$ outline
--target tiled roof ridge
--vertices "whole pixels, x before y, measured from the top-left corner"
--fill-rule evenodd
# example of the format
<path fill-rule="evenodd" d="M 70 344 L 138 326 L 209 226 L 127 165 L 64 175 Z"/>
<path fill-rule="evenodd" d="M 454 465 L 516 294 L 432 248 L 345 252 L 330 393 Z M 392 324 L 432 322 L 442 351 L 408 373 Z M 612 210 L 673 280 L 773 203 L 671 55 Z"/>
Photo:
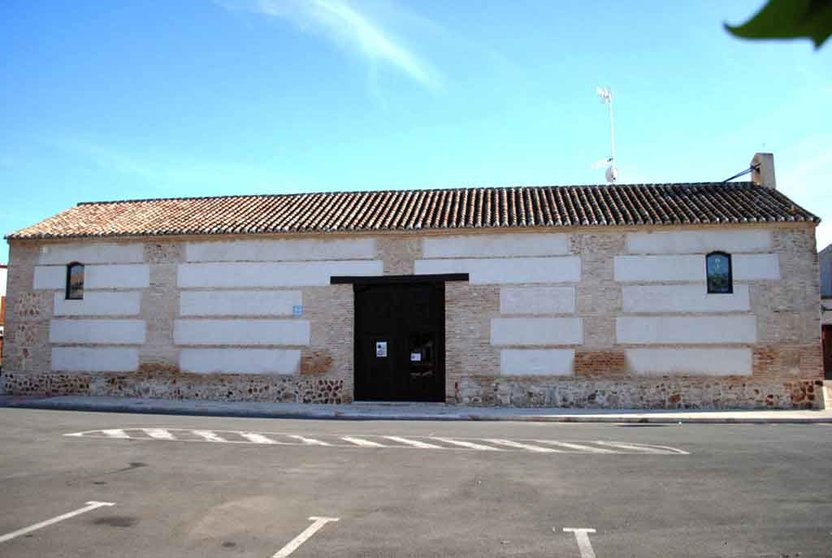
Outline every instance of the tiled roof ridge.
<path fill-rule="evenodd" d="M 405 193 L 414 192 L 454 192 L 478 190 L 552 189 L 594 188 L 592 189 L 660 187 L 682 187 L 686 188 L 719 186 L 724 187 L 757 187 L 751 181 L 735 182 L 726 182 L 701 181 L 697 182 L 675 183 L 671 182 L 659 183 L 594 184 L 554 185 L 519 185 L 497 186 L 458 186 L 448 187 L 367 189 L 361 190 L 343 190 L 253 194 L 226 194 L 199 196 L 181 196 L 125 199 L 117 200 L 94 200 L 79 202 L 75 206 L 101 205 L 127 203 L 143 203 L 165 201 L 179 201 L 223 199 L 262 198 L 275 198 L 309 196 L 333 196 L 340 195 Z"/>

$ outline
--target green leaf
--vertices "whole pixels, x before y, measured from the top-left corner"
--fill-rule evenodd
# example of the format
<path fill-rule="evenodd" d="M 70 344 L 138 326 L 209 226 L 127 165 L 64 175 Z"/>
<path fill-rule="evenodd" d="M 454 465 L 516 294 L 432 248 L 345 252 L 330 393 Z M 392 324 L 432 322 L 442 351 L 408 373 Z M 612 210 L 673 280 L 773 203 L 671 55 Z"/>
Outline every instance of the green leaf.
<path fill-rule="evenodd" d="M 777 39 L 810 38 L 818 49 L 832 34 L 832 0 L 769 0 L 756 15 L 742 25 L 736 26 L 725 24 L 725 28 L 735 36 L 748 39 Z"/>

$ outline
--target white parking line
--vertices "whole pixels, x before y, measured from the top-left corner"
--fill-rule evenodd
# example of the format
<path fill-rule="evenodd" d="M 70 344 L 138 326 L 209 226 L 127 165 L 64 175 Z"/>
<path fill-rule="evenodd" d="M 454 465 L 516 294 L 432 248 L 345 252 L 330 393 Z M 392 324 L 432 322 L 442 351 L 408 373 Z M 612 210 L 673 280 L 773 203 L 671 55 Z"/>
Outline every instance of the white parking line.
<path fill-rule="evenodd" d="M 538 443 L 546 444 L 589 453 L 610 454 L 619 453 L 610 449 L 599 448 L 573 443 L 550 440 L 534 440 Z"/>
<path fill-rule="evenodd" d="M 143 430 L 146 434 L 152 438 L 162 440 L 173 440 L 176 438 L 169 431 L 165 429 L 153 428 L 145 428 L 141 430 Z"/>
<path fill-rule="evenodd" d="M 192 432 L 196 435 L 210 442 L 223 443 L 228 441 L 218 435 L 214 432 L 209 430 L 193 430 Z"/>
<path fill-rule="evenodd" d="M 470 449 L 485 451 L 504 451 L 500 448 L 479 444 L 472 442 L 462 440 L 458 440 L 447 438 L 435 437 L 430 438 L 447 444 L 454 445 Z"/>
<path fill-rule="evenodd" d="M 422 449 L 442 449 L 441 446 L 436 445 L 409 439 L 397 436 L 383 436 L 387 439 L 400 443 L 414 447 Z"/>
<path fill-rule="evenodd" d="M 597 531 L 592 528 L 563 528 L 563 532 L 570 532 L 574 533 L 579 550 L 582 558 L 596 558 L 596 556 L 589 540 L 588 533 L 594 533 Z"/>
<path fill-rule="evenodd" d="M 128 439 L 131 437 L 122 429 L 109 429 L 100 431 L 106 436 L 111 438 L 122 439 Z"/>
<path fill-rule="evenodd" d="M 349 436 L 345 436 L 340 438 L 343 440 L 349 442 L 362 447 L 388 447 L 384 445 L 373 441 L 372 441 L 361 438 Z"/>
<path fill-rule="evenodd" d="M 314 521 L 311 525 L 271 557 L 274 558 L 285 558 L 289 556 L 299 547 L 319 530 L 328 522 L 338 522 L 340 518 L 320 517 L 313 516 L 308 519 Z"/>
<path fill-rule="evenodd" d="M 264 435 L 258 433 L 248 432 L 240 432 L 239 435 L 253 443 L 260 444 L 279 444 L 276 441 Z"/>
<path fill-rule="evenodd" d="M 330 444 L 313 438 L 309 438 L 299 435 L 288 435 L 288 437 L 298 440 L 302 442 L 307 445 L 330 446 Z"/>
<path fill-rule="evenodd" d="M 100 507 L 111 506 L 115 506 L 115 503 L 108 502 L 88 501 L 84 507 L 78 509 L 35 524 L 12 532 L 4 535 L 0 537 L 0 543 L 8 541 L 20 536 L 62 521 L 87 512 L 91 511 Z"/>
<path fill-rule="evenodd" d="M 554 449 L 531 445 L 503 439 L 486 439 L 485 441 L 496 444 L 518 449 L 522 449 L 537 453 L 562 453 L 561 451 Z"/>
<path fill-rule="evenodd" d="M 600 445 L 637 452 L 641 452 L 653 454 L 661 454 L 674 453 L 684 455 L 689 455 L 689 453 L 679 449 L 667 446 L 651 445 L 650 446 L 633 442 L 629 443 L 604 441 L 596 441 L 593 443 Z"/>

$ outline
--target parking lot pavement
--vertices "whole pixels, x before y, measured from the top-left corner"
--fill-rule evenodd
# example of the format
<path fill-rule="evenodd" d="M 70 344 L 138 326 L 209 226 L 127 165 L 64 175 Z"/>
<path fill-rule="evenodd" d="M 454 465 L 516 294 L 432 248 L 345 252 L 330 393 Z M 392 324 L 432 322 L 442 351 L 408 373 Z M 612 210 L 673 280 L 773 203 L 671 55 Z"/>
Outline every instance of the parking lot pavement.
<path fill-rule="evenodd" d="M 0 409 L 0 556 L 247 556 L 268 558 L 458 556 L 596 557 L 645 556 L 832 556 L 832 493 L 829 489 L 832 425 L 604 425 L 525 423 L 343 422 L 182 417 Z"/>

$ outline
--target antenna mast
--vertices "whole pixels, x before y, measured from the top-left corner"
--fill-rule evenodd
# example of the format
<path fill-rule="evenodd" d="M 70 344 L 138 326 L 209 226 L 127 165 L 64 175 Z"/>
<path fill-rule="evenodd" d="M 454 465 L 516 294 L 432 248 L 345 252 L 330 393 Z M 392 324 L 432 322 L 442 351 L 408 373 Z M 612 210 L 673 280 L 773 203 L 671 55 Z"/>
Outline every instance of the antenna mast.
<path fill-rule="evenodd" d="M 610 156 L 606 161 L 609 165 L 606 171 L 605 176 L 608 183 L 615 183 L 618 177 L 618 170 L 615 165 L 616 158 L 615 147 L 615 137 L 614 118 L 612 90 L 608 87 L 596 87 L 596 92 L 602 102 L 608 106 L 608 110 L 610 125 Z"/>

